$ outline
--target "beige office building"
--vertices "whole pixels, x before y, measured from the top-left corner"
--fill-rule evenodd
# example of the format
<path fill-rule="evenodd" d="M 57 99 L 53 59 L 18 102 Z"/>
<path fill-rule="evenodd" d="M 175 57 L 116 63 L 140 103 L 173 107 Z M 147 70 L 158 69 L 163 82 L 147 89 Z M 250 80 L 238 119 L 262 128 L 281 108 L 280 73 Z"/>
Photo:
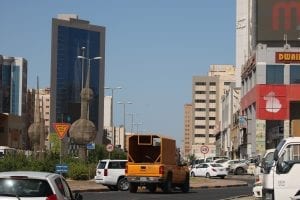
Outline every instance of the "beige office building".
<path fill-rule="evenodd" d="M 202 146 L 206 146 L 209 150 L 206 156 L 212 156 L 216 155 L 216 150 L 215 145 L 216 137 L 215 139 L 216 133 L 220 132 L 220 123 L 222 120 L 221 105 L 222 103 L 221 98 L 225 93 L 231 83 L 235 81 L 235 67 L 232 65 L 211 65 L 207 76 L 193 76 L 193 90 L 192 94 L 193 98 L 192 102 L 193 110 L 193 142 L 192 153 L 199 157 L 205 156 L 201 150 Z"/>

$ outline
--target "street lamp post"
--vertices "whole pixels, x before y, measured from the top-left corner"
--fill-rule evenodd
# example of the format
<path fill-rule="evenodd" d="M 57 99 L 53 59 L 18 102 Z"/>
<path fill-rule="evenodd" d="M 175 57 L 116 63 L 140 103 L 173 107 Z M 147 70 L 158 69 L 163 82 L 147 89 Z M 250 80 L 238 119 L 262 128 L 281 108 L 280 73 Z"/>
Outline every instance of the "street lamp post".
<path fill-rule="evenodd" d="M 136 129 L 137 133 L 136 131 L 137 135 L 139 135 L 139 126 L 143 124 L 141 123 L 135 123 L 133 124 L 137 126 L 137 131 Z"/>
<path fill-rule="evenodd" d="M 81 91 L 83 89 L 84 85 L 84 62 L 82 62 L 82 67 L 81 65 L 82 70 L 81 68 L 82 72 L 81 70 L 82 76 L 81 87 Z M 84 57 L 84 54 L 86 47 L 81 47 L 82 53 L 82 57 Z"/>
<path fill-rule="evenodd" d="M 82 90 L 80 95 L 81 97 L 81 114 L 80 119 L 77 120 L 71 125 L 70 130 L 70 137 L 74 140 L 77 145 L 79 145 L 79 156 L 85 160 L 87 155 L 86 145 L 92 141 L 93 141 L 96 136 L 96 128 L 92 121 L 89 120 L 89 103 L 90 101 L 93 97 L 93 91 L 89 88 L 90 76 L 90 64 L 91 60 L 99 60 L 103 58 L 101 57 L 87 58 L 88 57 L 81 56 L 77 56 L 77 58 L 82 59 L 84 59 L 88 61 L 88 65 L 86 81 L 85 86 Z"/>
<path fill-rule="evenodd" d="M 131 135 L 133 132 L 134 118 L 134 115 L 136 115 L 136 113 L 130 113 L 127 115 L 131 116 Z"/>
<path fill-rule="evenodd" d="M 122 89 L 123 88 L 119 86 L 117 87 L 104 87 L 104 89 L 110 89 L 111 91 L 112 96 L 111 105 L 111 117 L 110 121 L 111 120 L 110 124 L 112 128 L 112 144 L 115 145 L 115 134 L 113 114 L 114 110 L 113 112 L 114 96 L 114 90 Z"/>
<path fill-rule="evenodd" d="M 124 132 L 124 136 L 125 138 L 126 128 L 126 112 L 125 105 L 127 104 L 131 104 L 133 103 L 129 101 L 127 102 L 116 102 L 119 104 L 123 104 L 123 118 Z M 119 145 L 121 145 L 120 142 L 121 144 L 120 139 L 120 130 L 119 133 Z"/>
<path fill-rule="evenodd" d="M 97 57 L 89 58 L 82 56 L 77 56 L 77 58 L 82 59 L 84 59 L 88 61 L 87 77 L 86 82 L 86 83 L 85 87 L 88 88 L 89 88 L 90 74 L 90 66 L 91 60 L 99 60 L 103 58 L 101 57 Z M 88 104 L 87 111 L 87 119 L 89 119 L 89 106 Z M 82 114 L 84 111 L 81 111 Z"/>

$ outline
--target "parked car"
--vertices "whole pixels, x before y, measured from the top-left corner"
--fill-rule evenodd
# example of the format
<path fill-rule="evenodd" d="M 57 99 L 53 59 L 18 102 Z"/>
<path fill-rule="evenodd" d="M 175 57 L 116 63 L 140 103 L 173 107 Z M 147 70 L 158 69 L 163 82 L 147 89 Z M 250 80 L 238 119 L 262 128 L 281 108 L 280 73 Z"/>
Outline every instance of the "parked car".
<path fill-rule="evenodd" d="M 258 161 L 258 158 L 250 158 L 246 160 L 241 160 L 241 162 L 239 163 L 234 164 L 230 165 L 230 167 L 229 172 L 234 174 L 236 175 L 249 174 L 254 175 L 255 169 L 255 165 Z"/>
<path fill-rule="evenodd" d="M 101 184 L 108 187 L 109 189 L 114 191 L 118 190 L 125 191 L 129 189 L 129 184 L 126 177 L 125 176 L 125 169 L 127 161 L 128 160 L 116 160 L 106 159 L 104 160 L 100 160 L 97 166 L 96 173 L 95 177 L 94 178 L 96 183 Z"/>
<path fill-rule="evenodd" d="M 224 165 L 222 164 L 226 162 L 229 161 L 229 159 L 223 158 L 219 159 L 217 159 L 212 162 L 214 163 L 218 163 Z"/>
<path fill-rule="evenodd" d="M 14 200 L 18 199 L 21 200 L 25 199 L 36 200 L 82 200 L 82 195 L 78 193 L 73 194 L 64 177 L 58 174 L 45 172 L 21 171 L 12 171 L 8 172 L 0 172 L 0 200 Z"/>
<path fill-rule="evenodd" d="M 229 173 L 236 174 L 234 175 L 239 175 L 246 174 L 247 173 L 248 165 L 247 160 L 240 160 L 240 162 L 232 164 L 229 167 Z"/>
<path fill-rule="evenodd" d="M 209 157 L 205 158 L 204 162 L 207 163 L 213 162 L 218 159 L 230 159 L 226 156 L 212 156 L 214 157 Z"/>
<path fill-rule="evenodd" d="M 199 176 L 204 176 L 208 178 L 213 177 L 219 177 L 223 179 L 224 179 L 224 177 L 228 175 L 228 173 L 225 167 L 224 168 L 221 164 L 215 163 L 202 163 L 197 165 L 193 168 L 192 169 L 190 173 L 192 177 Z"/>
<path fill-rule="evenodd" d="M 234 160 L 228 160 L 222 163 L 219 163 L 226 168 L 229 173 L 230 169 L 230 166 L 244 161 L 246 160 L 232 159 Z"/>

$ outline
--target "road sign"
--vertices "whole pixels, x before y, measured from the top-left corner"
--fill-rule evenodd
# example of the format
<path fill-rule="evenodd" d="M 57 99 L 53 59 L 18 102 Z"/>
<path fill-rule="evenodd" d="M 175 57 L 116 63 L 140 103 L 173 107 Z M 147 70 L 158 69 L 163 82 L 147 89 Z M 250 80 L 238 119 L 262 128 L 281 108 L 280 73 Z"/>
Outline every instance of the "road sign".
<path fill-rule="evenodd" d="M 87 149 L 90 150 L 96 149 L 95 148 L 95 143 L 88 143 L 87 145 Z"/>
<path fill-rule="evenodd" d="M 68 123 L 53 123 L 53 126 L 57 134 L 60 139 L 63 139 L 65 135 L 69 129 L 70 128 L 70 124 Z"/>
<path fill-rule="evenodd" d="M 64 164 L 56 164 L 56 173 L 67 173 L 68 171 L 68 165 Z"/>
<path fill-rule="evenodd" d="M 209 151 L 209 147 L 204 145 L 200 147 L 200 151 L 204 154 L 207 154 Z"/>
<path fill-rule="evenodd" d="M 109 152 L 111 152 L 115 149 L 114 148 L 113 144 L 108 144 L 106 146 L 106 150 Z"/>

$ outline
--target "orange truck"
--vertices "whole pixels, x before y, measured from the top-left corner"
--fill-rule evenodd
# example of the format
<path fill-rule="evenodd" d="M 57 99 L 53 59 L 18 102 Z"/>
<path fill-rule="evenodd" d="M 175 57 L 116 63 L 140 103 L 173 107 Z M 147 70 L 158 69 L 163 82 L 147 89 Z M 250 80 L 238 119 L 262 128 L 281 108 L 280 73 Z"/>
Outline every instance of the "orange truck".
<path fill-rule="evenodd" d="M 189 191 L 189 172 L 188 167 L 180 162 L 180 155 L 176 148 L 176 141 L 172 139 L 163 137 L 156 135 L 134 135 L 129 138 L 128 145 L 128 152 L 127 154 L 128 160 L 125 172 L 129 185 L 129 191 L 132 193 L 136 193 L 139 186 L 144 186 L 151 192 L 155 192 L 158 187 L 165 193 L 170 193 L 174 187 L 178 187 L 185 193 Z"/>

